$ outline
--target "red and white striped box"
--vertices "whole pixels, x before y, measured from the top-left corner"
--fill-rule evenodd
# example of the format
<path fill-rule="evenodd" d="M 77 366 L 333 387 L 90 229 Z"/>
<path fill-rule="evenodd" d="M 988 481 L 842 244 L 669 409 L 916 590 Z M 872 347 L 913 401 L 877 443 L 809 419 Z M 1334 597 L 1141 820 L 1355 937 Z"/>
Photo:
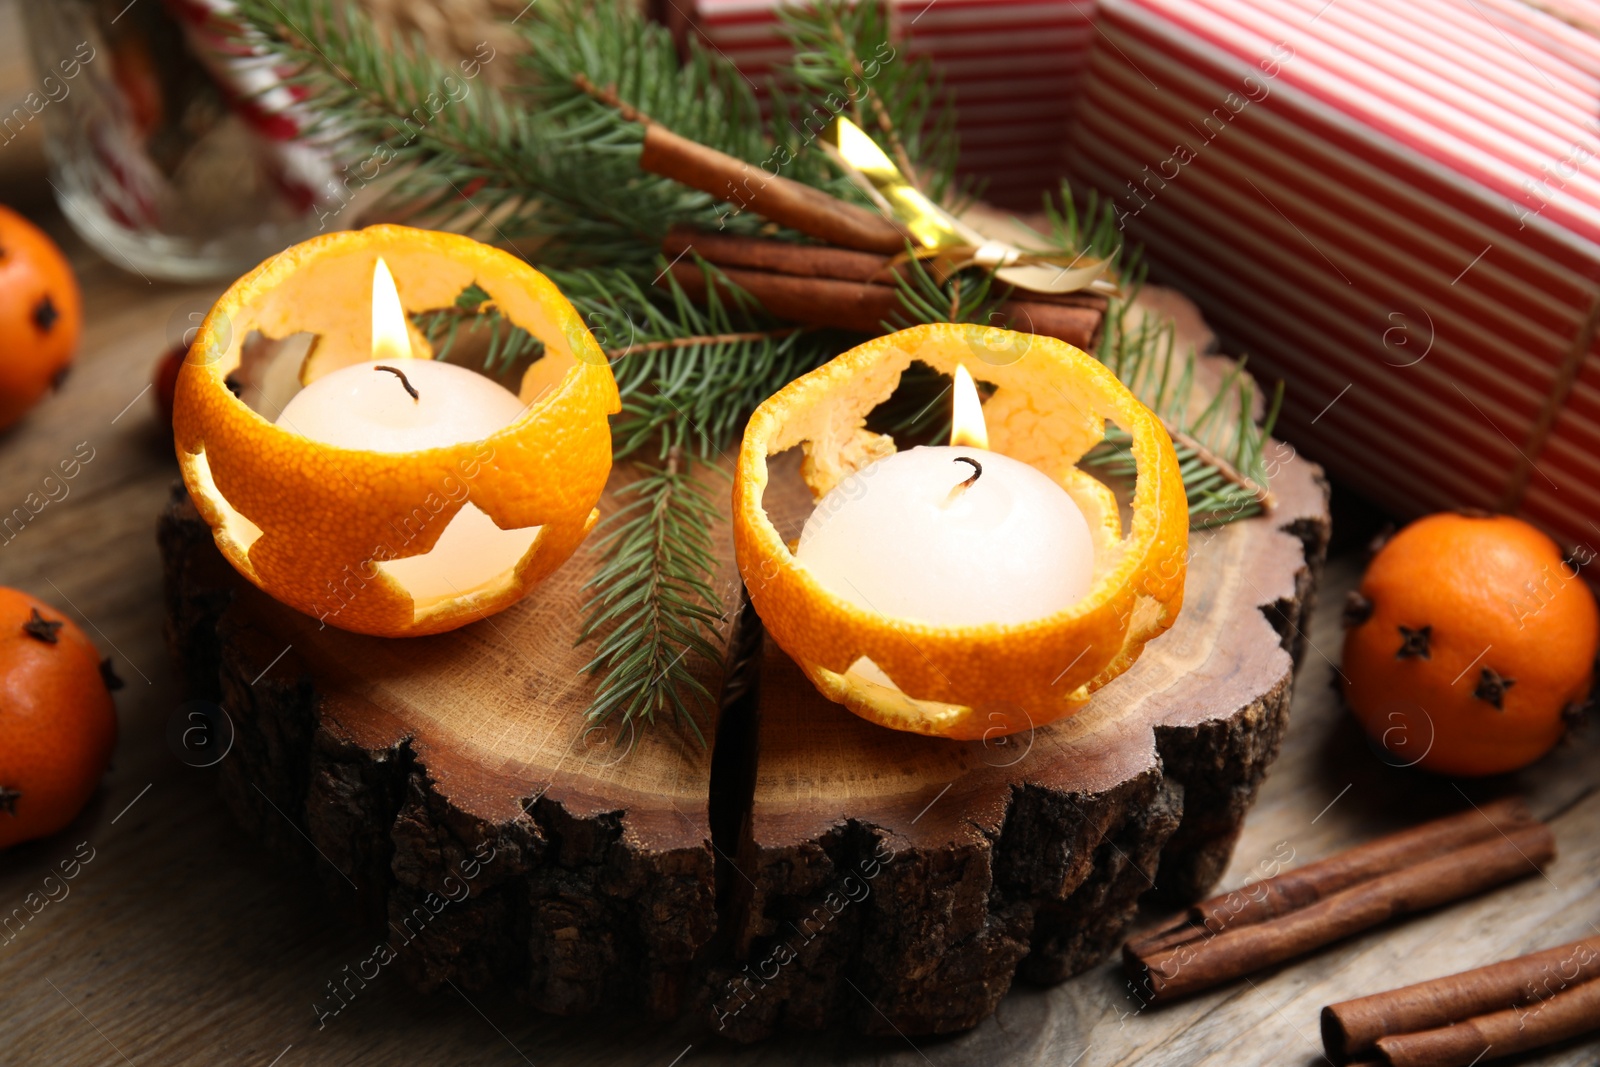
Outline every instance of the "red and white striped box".
<path fill-rule="evenodd" d="M 1288 384 L 1281 433 L 1343 480 L 1404 515 L 1453 506 L 1511 504 L 1570 544 L 1600 547 L 1600 363 L 1595 326 L 1600 297 L 1600 40 L 1583 29 L 1600 11 L 1581 0 L 1321 0 L 1102 0 L 1095 43 L 1061 164 L 1079 187 L 1093 186 L 1115 201 L 1128 234 L 1145 245 L 1155 277 L 1195 297 L 1232 352 L 1247 352 L 1257 373 Z"/>
<path fill-rule="evenodd" d="M 892 0 L 891 12 L 908 56 L 928 56 L 955 95 L 962 149 L 961 172 L 983 179 L 986 199 L 999 204 L 1038 210 L 1042 192 L 1056 188 L 1060 180 L 1060 149 L 1069 122 L 1070 104 L 1091 47 L 1096 0 Z M 668 0 L 663 16 L 680 33 L 694 33 L 728 58 L 757 83 L 789 54 L 774 12 L 780 0 Z"/>

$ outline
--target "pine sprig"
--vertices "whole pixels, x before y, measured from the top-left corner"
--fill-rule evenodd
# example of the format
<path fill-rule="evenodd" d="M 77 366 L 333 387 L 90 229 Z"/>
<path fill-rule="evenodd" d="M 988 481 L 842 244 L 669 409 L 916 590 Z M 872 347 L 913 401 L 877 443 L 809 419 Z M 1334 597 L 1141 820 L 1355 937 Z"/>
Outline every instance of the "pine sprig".
<path fill-rule="evenodd" d="M 626 490 L 634 499 L 606 520 L 605 561 L 589 586 L 584 635 L 605 635 L 589 668 L 602 677 L 590 715 L 598 720 L 614 713 L 654 720 L 655 713 L 668 711 L 700 733 L 693 715 L 704 706 L 704 692 L 694 672 L 700 657 L 715 655 L 716 625 L 726 610 L 707 579 L 715 567 L 709 532 L 719 515 L 691 468 L 711 467 L 734 445 L 747 413 L 783 384 L 828 359 L 838 348 L 838 341 L 776 321 L 714 269 L 702 263 L 707 275 L 708 304 L 698 307 L 667 272 L 668 289 L 643 285 L 626 272 L 614 269 L 555 272 L 552 277 L 579 310 L 611 357 L 623 404 L 612 425 L 614 455 L 638 461 L 649 472 Z"/>
<path fill-rule="evenodd" d="M 586 115 L 579 124 L 567 108 L 542 106 L 543 86 L 502 91 L 480 79 L 467 82 L 458 68 L 431 57 L 419 40 L 403 45 L 384 38 L 361 10 L 323 0 L 240 0 L 236 17 L 290 74 L 288 81 L 306 91 L 321 120 L 307 134 L 363 169 L 399 174 L 378 210 L 404 213 L 409 219 L 513 244 L 520 238 L 539 238 L 541 263 L 553 265 L 609 264 L 648 271 L 666 231 L 674 223 L 713 225 L 719 216 L 709 197 L 637 169 L 637 129 L 615 116 Z M 638 69 L 665 62 L 661 39 L 619 0 L 610 0 L 608 17 L 591 20 L 610 29 L 611 57 Z M 549 73 L 584 40 L 572 41 L 562 14 L 571 6 L 554 3 L 520 22 L 537 75 L 541 56 Z M 735 112 L 754 106 L 725 99 L 726 74 L 710 62 L 688 66 L 676 84 L 691 99 L 710 99 Z M 346 167 L 346 186 L 358 189 L 366 184 Z"/>
<path fill-rule="evenodd" d="M 556 120 L 562 137 L 614 151 L 635 162 L 642 142 L 642 126 L 627 115 L 595 98 L 581 83 L 602 87 L 630 108 L 686 137 L 746 160 L 756 162 L 765 154 L 765 134 L 751 85 L 729 64 L 695 44 L 683 60 L 668 28 L 639 18 L 628 0 L 607 0 L 583 5 L 557 0 L 532 12 L 521 28 L 530 50 L 523 64 L 533 77 L 528 99 Z"/>
<path fill-rule="evenodd" d="M 588 151 L 611 153 L 632 169 L 629 188 L 646 197 L 649 217 L 662 224 L 652 231 L 653 247 L 658 247 L 667 227 L 679 223 L 735 232 L 755 232 L 766 223 L 673 181 L 638 171 L 644 129 L 641 119 L 661 125 L 677 135 L 849 200 L 861 196 L 819 151 L 805 151 L 810 139 L 778 113 L 769 125 L 762 122 L 752 82 L 723 57 L 691 39 L 683 56 L 668 28 L 640 18 L 631 0 L 604 0 L 598 5 L 556 0 L 522 25 L 531 52 L 525 63 L 533 78 L 529 100 L 558 126 L 559 136 Z"/>
<path fill-rule="evenodd" d="M 1145 275 L 1140 246 L 1127 244 L 1118 225 L 1114 205 L 1102 200 L 1097 190 L 1091 189 L 1083 196 L 1082 205 L 1064 181 L 1054 197 L 1046 194 L 1043 199 L 1043 211 L 1050 232 L 1042 236 L 1047 247 L 1109 261 L 1108 272 L 1120 278 L 1124 285 L 1135 288 L 1142 284 Z"/>
<path fill-rule="evenodd" d="M 539 358 L 544 352 L 544 343 L 505 316 L 481 286 L 474 283 L 458 294 L 452 306 L 413 314 L 411 318 L 433 349 L 433 358 L 446 361 L 473 341 L 481 350 L 481 363 L 485 373 L 496 378 L 508 376 L 517 366 Z"/>
<path fill-rule="evenodd" d="M 1191 527 L 1206 528 L 1257 515 L 1272 501 L 1264 456 L 1265 446 L 1275 424 L 1282 398 L 1281 382 L 1260 424 L 1255 419 L 1255 387 L 1240 359 L 1224 377 L 1199 413 L 1191 412 L 1196 391 L 1197 354 L 1192 349 L 1180 359 L 1174 356 L 1175 332 L 1170 322 L 1156 323 L 1146 315 L 1131 329 L 1127 322 L 1132 305 L 1132 297 L 1112 301 L 1098 357 L 1163 421 L 1173 441 L 1188 498 Z M 1085 457 L 1081 465 L 1115 478 L 1131 478 L 1135 468 L 1126 432 L 1109 426 L 1105 441 Z"/>
<path fill-rule="evenodd" d="M 660 467 L 646 468 L 643 476 L 617 492 L 629 501 L 607 519 L 599 543 L 606 561 L 587 587 L 592 593 L 589 612 L 579 641 L 601 636 L 594 658 L 583 670 L 601 675 L 588 715 L 592 721 L 603 721 L 616 713 L 626 722 L 638 718 L 653 725 L 658 715 L 669 715 L 705 743 L 695 714 L 707 708 L 713 697 L 696 673 L 691 654 L 714 663 L 722 659 L 716 629 L 723 616 L 723 606 L 709 580 L 717 565 L 710 530 L 721 510 L 692 472 L 693 461 L 674 447 Z"/>
<path fill-rule="evenodd" d="M 1110 299 L 1097 356 L 1144 403 L 1160 417 L 1172 438 L 1184 481 L 1192 527 L 1210 527 L 1259 514 L 1272 498 L 1263 454 L 1281 403 L 1281 387 L 1275 392 L 1264 421 L 1255 422 L 1255 387 L 1240 360 L 1227 374 L 1198 413 L 1191 411 L 1197 392 L 1197 357 L 1193 350 L 1175 359 L 1173 325 L 1140 315 L 1135 326 L 1129 320 L 1145 275 L 1138 248 L 1125 246 L 1116 227 L 1113 206 L 1090 194 L 1080 208 L 1064 185 L 1058 198 L 1044 201 L 1050 233 L 1038 235 L 1044 248 L 1108 259 L 1125 295 Z M 910 270 L 899 281 L 903 317 L 910 322 L 973 322 L 988 325 L 1014 325 L 998 321 L 997 309 L 1012 291 L 995 287 L 988 271 L 965 270 L 940 281 L 913 259 Z M 889 432 L 936 438 L 948 430 L 948 410 L 923 399 L 948 387 L 946 376 L 927 374 L 902 381 L 910 387 L 896 402 L 916 414 L 890 423 Z M 1104 441 L 1081 461 L 1082 465 L 1114 479 L 1131 479 L 1136 471 L 1127 434 L 1111 425 Z"/>
<path fill-rule="evenodd" d="M 1097 356 L 1136 396 L 1161 418 L 1173 442 L 1185 487 L 1192 528 L 1209 528 L 1260 514 L 1272 500 L 1263 452 L 1276 422 L 1284 391 L 1280 382 L 1260 423 L 1255 420 L 1256 397 L 1254 380 L 1244 373 L 1245 359 L 1236 362 L 1198 413 L 1192 410 L 1201 386 L 1197 386 L 1198 354 L 1192 349 L 1175 359 L 1175 329 L 1171 321 L 1156 322 L 1150 315 L 1140 315 L 1135 326 L 1129 321 L 1146 274 L 1139 247 L 1125 245 L 1116 222 L 1114 205 L 1091 191 L 1080 208 L 1064 183 L 1057 199 L 1046 198 L 1045 211 L 1053 241 L 1110 259 L 1121 276 L 1123 295 L 1110 299 Z M 1081 460 L 1083 466 L 1114 478 L 1132 478 L 1135 470 L 1128 434 L 1111 425 L 1104 441 Z"/>
<path fill-rule="evenodd" d="M 699 264 L 707 274 L 708 302 L 702 307 L 692 302 L 670 274 L 664 274 L 665 288 L 644 286 L 624 271 L 613 270 L 555 271 L 551 275 L 587 322 L 611 358 L 623 406 L 611 426 L 617 459 L 655 452 L 658 461 L 675 448 L 710 462 L 731 446 L 750 411 L 784 384 L 820 363 L 836 351 L 839 341 L 823 332 L 803 330 L 775 319 L 710 265 Z"/>
<path fill-rule="evenodd" d="M 810 138 L 820 132 L 813 124 L 846 110 L 857 125 L 879 140 L 904 175 L 937 202 L 945 202 L 953 191 L 958 147 L 955 131 L 956 107 L 928 57 L 910 58 L 892 38 L 888 4 L 823 0 L 813 5 L 778 6 L 780 30 L 794 51 L 792 61 L 779 77 L 780 88 L 796 92 L 796 100 L 778 99 L 791 129 L 809 130 Z"/>

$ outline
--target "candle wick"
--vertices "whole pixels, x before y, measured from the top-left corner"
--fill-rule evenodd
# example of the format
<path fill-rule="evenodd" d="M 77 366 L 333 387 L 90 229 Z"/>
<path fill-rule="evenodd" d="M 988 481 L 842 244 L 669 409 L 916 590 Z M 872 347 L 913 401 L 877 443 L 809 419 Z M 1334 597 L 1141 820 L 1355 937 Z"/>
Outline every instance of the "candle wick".
<path fill-rule="evenodd" d="M 391 373 L 398 377 L 406 392 L 416 401 L 420 400 L 419 392 L 410 382 L 404 373 L 398 368 L 386 365 L 379 365 L 372 368 L 376 371 L 381 371 Z"/>
<path fill-rule="evenodd" d="M 973 469 L 972 474 L 952 488 L 946 502 L 946 507 L 965 491 L 977 482 L 983 472 L 982 464 L 975 459 L 965 456 L 954 457 L 953 462 L 970 464 Z"/>
<path fill-rule="evenodd" d="M 974 473 L 969 477 L 959 484 L 959 488 L 971 487 L 976 482 L 984 471 L 980 462 L 973 458 L 965 456 L 959 456 L 954 458 L 953 462 L 960 463 L 967 463 L 973 467 Z"/>

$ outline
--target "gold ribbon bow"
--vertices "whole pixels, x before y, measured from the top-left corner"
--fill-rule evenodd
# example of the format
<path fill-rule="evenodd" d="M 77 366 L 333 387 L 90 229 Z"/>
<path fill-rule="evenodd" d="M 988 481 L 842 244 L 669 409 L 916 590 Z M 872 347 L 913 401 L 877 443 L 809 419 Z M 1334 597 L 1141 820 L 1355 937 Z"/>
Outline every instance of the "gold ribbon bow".
<path fill-rule="evenodd" d="M 1105 275 L 1109 261 L 1087 256 L 1028 250 L 985 234 L 941 208 L 915 187 L 880 147 L 852 121 L 839 115 L 821 140 L 824 149 L 854 183 L 870 197 L 884 215 L 901 227 L 922 250 L 917 258 L 934 260 L 939 279 L 970 265 L 989 267 L 1000 281 L 1020 289 L 1047 294 L 1069 293 L 1089 288 L 1115 294 L 1117 284 Z"/>

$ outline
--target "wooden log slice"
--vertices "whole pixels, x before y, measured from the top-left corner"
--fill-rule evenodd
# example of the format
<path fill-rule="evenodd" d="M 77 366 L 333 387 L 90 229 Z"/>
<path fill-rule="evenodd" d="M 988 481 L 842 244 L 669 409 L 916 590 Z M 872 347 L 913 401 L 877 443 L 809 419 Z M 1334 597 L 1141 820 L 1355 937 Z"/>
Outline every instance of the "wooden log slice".
<path fill-rule="evenodd" d="M 404 974 L 426 989 L 450 980 L 465 987 L 510 986 L 540 1009 L 566 1015 L 620 1003 L 662 1018 L 678 1015 L 695 1000 L 692 964 L 717 927 L 709 813 L 710 749 L 669 728 L 591 728 L 583 717 L 594 687 L 582 670 L 593 646 L 578 647 L 585 583 L 599 562 L 595 537 L 533 596 L 509 610 L 451 633 L 392 641 L 339 631 L 281 605 L 238 576 L 215 549 L 210 532 L 180 487 L 159 526 L 166 577 L 168 642 L 191 695 L 220 702 L 227 720 L 214 728 L 234 740 L 220 767 L 222 796 L 243 824 L 270 844 L 315 865 L 326 887 L 384 933 Z M 713 694 L 721 687 L 720 669 L 702 664 L 703 680 Z M 333 988 L 321 1006 L 338 1007 Z M 602 510 L 617 506 L 609 489 Z"/>
<path fill-rule="evenodd" d="M 757 693 L 724 712 L 722 745 L 745 744 L 750 794 L 726 911 L 732 959 L 712 969 L 713 1028 L 746 1041 L 782 1029 L 844 1025 L 869 1032 L 915 1034 L 965 1029 L 992 1013 L 1016 974 L 1050 983 L 1101 961 L 1119 944 L 1144 894 L 1192 901 L 1216 883 L 1286 724 L 1295 663 L 1305 649 L 1302 628 L 1328 542 L 1327 488 L 1318 469 L 1276 442 L 1269 454 L 1277 506 L 1271 515 L 1193 533 L 1184 607 L 1173 629 L 1147 646 L 1140 660 L 1073 718 L 1022 734 L 962 743 L 884 730 L 821 698 L 792 661 L 768 639 Z M 809 509 L 792 455 L 774 461 L 766 508 L 785 538 L 797 537 Z"/>
<path fill-rule="evenodd" d="M 731 671 L 720 721 L 705 722 L 710 753 L 670 728 L 591 732 L 582 718 L 594 681 L 581 672 L 590 648 L 576 646 L 584 584 L 598 564 L 595 538 L 526 602 L 448 635 L 388 641 L 325 628 L 263 595 L 226 565 L 181 489 L 161 521 L 170 648 L 192 695 L 221 705 L 216 729 L 232 746 L 218 765 L 224 800 L 258 838 L 314 867 L 331 894 L 371 924 L 414 984 L 516 988 L 536 1008 L 565 1015 L 608 1007 L 666 1017 L 694 1011 L 717 1032 L 745 1041 L 785 1029 L 842 1026 L 870 1032 L 934 1033 L 970 1027 L 993 1011 L 1015 977 L 1057 981 L 1109 955 L 1146 894 L 1193 900 L 1216 882 L 1284 727 L 1295 660 L 1328 534 L 1326 487 L 1316 467 L 1273 445 L 1273 513 L 1194 535 L 1185 606 L 1177 624 L 1075 718 L 1015 737 L 963 744 L 884 731 L 821 699 L 782 653 L 765 645 L 750 613 L 732 634 L 735 659 L 760 668 Z M 364 979 L 353 971 L 330 984 L 317 1010 L 336 1013 Z M 739 592 L 723 529 L 725 603 Z M 797 533 L 805 506 L 795 493 L 781 518 Z M 713 693 L 722 685 L 719 667 L 700 665 Z"/>

